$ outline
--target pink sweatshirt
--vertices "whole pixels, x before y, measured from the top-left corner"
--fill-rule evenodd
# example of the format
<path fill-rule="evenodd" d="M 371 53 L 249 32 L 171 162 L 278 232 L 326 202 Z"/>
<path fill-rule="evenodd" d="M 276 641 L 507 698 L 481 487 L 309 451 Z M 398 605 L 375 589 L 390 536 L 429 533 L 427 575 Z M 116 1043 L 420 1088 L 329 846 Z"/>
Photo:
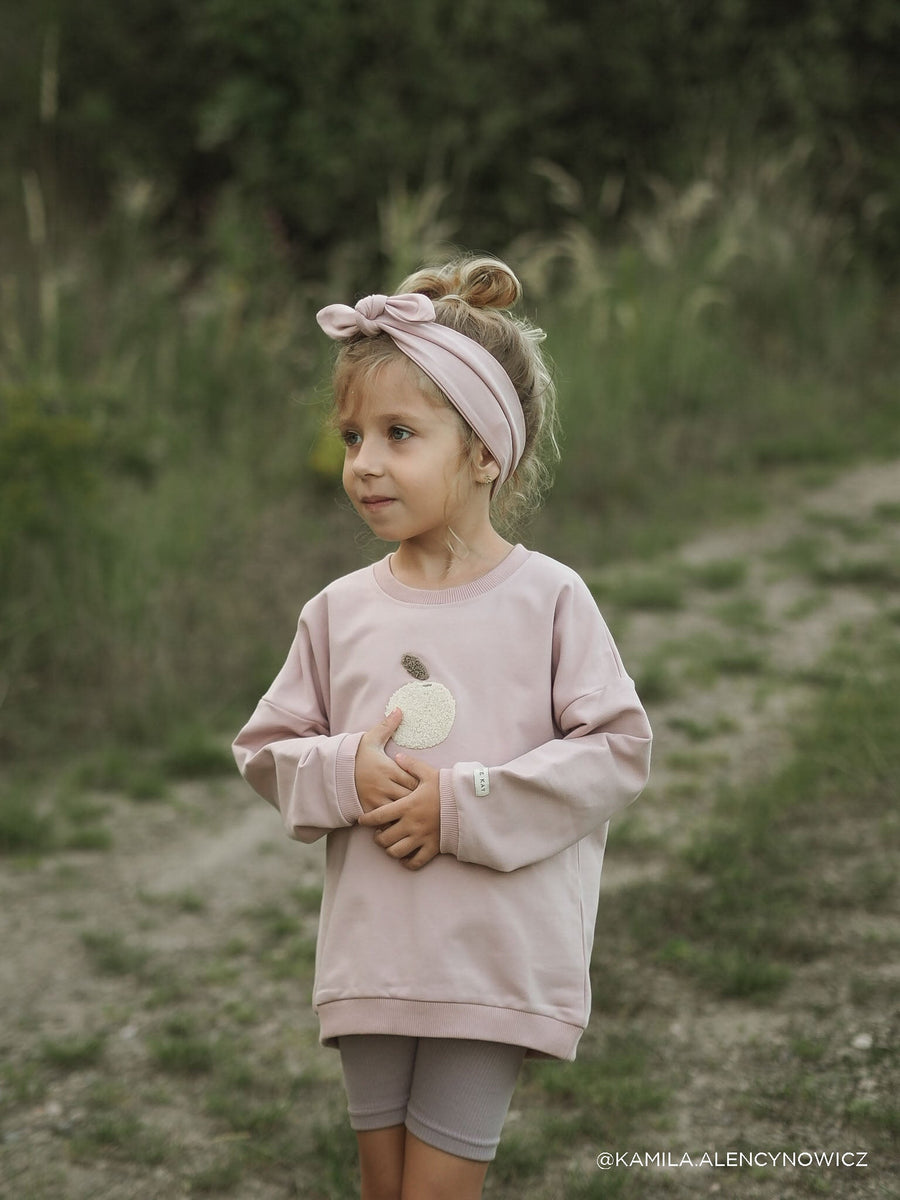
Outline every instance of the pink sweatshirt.
<path fill-rule="evenodd" d="M 314 1003 L 326 1045 L 345 1034 L 374 1033 L 483 1039 L 524 1045 L 532 1055 L 573 1058 L 590 1009 L 589 966 L 608 819 L 640 794 L 648 775 L 651 734 L 646 716 L 591 594 L 576 573 L 547 557 L 517 545 L 500 565 L 474 583 L 439 591 L 410 589 L 392 577 L 388 558 L 335 581 L 305 605 L 287 662 L 233 745 L 238 766 L 253 788 L 280 810 L 288 835 L 308 843 L 327 834 L 326 873 L 317 949 Z M 373 842 L 374 831 L 356 824 L 362 812 L 354 785 L 354 758 L 361 735 L 397 705 L 405 714 L 394 740 L 406 742 L 409 753 L 441 770 L 441 854 L 419 871 L 409 871 Z"/>

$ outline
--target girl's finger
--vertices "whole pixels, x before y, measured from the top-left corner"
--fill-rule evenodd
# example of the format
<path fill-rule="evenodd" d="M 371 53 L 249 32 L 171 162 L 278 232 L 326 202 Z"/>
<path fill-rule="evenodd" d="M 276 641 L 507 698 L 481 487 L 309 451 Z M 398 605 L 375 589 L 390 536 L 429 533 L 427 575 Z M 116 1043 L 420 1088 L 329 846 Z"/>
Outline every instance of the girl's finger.
<path fill-rule="evenodd" d="M 429 772 L 433 770 L 429 765 L 421 762 L 410 755 L 401 752 L 396 755 L 395 760 L 397 764 L 414 778 L 417 783 L 422 781 Z"/>
<path fill-rule="evenodd" d="M 415 777 L 396 765 L 390 775 L 392 782 L 402 785 L 406 792 L 414 790 L 418 785 L 420 781 Z"/>
<path fill-rule="evenodd" d="M 376 834 L 374 839 L 377 845 L 386 850 L 390 850 L 394 847 L 402 840 L 406 840 L 405 835 L 397 833 L 393 827 L 389 827 L 380 831 Z"/>
<path fill-rule="evenodd" d="M 404 862 L 414 855 L 418 847 L 417 843 L 411 838 L 405 838 L 386 848 L 386 852 L 392 857 Z"/>
<path fill-rule="evenodd" d="M 373 726 L 368 732 L 376 744 L 383 750 L 397 731 L 403 716 L 400 709 L 396 708 L 385 716 L 384 720 Z"/>
<path fill-rule="evenodd" d="M 383 750 L 402 721 L 402 711 L 397 707 L 363 736 L 366 740 Z"/>
<path fill-rule="evenodd" d="M 391 801 L 361 815 L 358 819 L 358 823 L 367 826 L 385 826 L 393 823 L 398 820 L 401 814 L 395 810 L 396 801 Z"/>
<path fill-rule="evenodd" d="M 430 861 L 437 856 L 437 851 L 423 846 L 401 860 L 401 865 L 410 870 L 419 870 Z"/>

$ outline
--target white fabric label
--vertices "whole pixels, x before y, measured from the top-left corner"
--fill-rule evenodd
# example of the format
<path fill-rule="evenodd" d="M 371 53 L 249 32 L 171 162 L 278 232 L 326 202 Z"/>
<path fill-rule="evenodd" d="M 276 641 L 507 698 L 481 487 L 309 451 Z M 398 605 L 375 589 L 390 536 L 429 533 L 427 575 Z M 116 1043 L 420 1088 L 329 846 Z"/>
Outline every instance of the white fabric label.
<path fill-rule="evenodd" d="M 476 796 L 483 797 L 488 795 L 490 791 L 490 782 L 488 769 L 484 767 L 477 767 L 474 771 L 474 778 L 475 792 Z"/>

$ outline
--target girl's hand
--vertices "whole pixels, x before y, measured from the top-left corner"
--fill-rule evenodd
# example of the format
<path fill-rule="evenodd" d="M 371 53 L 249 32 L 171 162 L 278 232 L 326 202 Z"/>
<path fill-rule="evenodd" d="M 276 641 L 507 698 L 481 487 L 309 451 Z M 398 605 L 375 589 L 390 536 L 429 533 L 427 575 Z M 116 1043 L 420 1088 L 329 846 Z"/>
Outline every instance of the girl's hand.
<path fill-rule="evenodd" d="M 440 853 L 440 799 L 439 784 L 440 774 L 438 770 L 405 754 L 397 754 L 397 765 L 415 779 L 415 788 L 402 798 L 372 810 L 359 819 L 359 824 L 380 828 L 374 839 L 392 857 L 399 859 L 404 867 L 414 870 L 420 869 Z"/>
<path fill-rule="evenodd" d="M 404 797 L 417 786 L 418 780 L 406 771 L 385 752 L 385 747 L 402 720 L 402 711 L 397 707 L 382 721 L 362 736 L 356 753 L 354 773 L 356 788 L 360 803 L 366 813 Z"/>

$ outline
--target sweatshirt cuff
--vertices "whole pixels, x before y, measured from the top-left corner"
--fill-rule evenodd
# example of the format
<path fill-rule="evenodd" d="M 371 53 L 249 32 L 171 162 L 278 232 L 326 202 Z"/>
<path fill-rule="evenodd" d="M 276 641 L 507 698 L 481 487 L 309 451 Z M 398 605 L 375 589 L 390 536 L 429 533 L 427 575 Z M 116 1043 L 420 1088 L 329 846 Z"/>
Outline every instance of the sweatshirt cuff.
<path fill-rule="evenodd" d="M 457 857 L 459 846 L 459 814 L 454 791 L 452 769 L 440 769 L 439 778 L 440 802 L 440 853 Z"/>
<path fill-rule="evenodd" d="M 364 811 L 359 800 L 355 783 L 355 758 L 363 733 L 346 735 L 342 740 L 337 752 L 335 768 L 335 783 L 336 799 L 339 810 L 347 824 L 355 824 Z"/>

